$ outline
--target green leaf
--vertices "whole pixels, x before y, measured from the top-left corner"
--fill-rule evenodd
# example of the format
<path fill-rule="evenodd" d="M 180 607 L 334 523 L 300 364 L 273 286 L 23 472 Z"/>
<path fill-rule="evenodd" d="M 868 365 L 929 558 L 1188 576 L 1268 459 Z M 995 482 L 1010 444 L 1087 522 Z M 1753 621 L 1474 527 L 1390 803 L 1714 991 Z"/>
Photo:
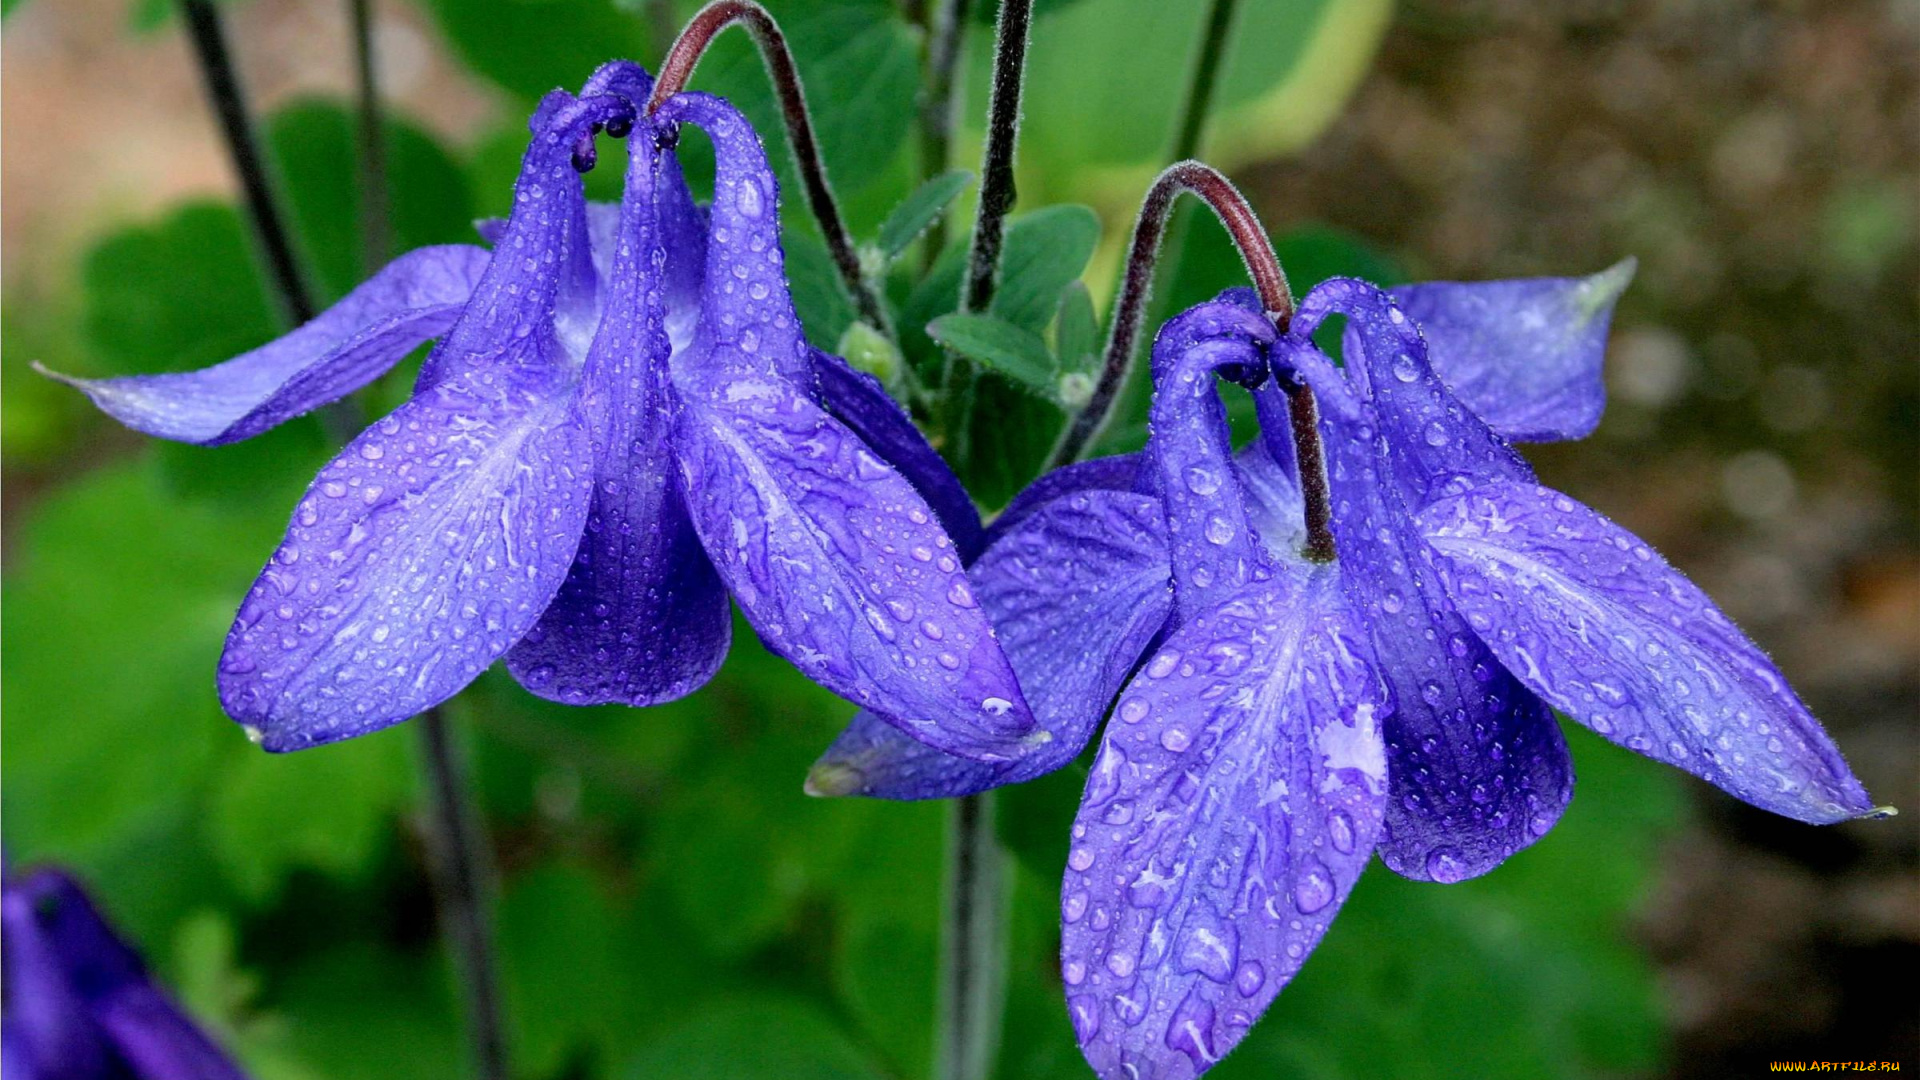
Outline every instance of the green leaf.
<path fill-rule="evenodd" d="M 773 7 L 802 77 L 824 162 L 839 194 L 855 193 L 889 176 L 889 167 L 903 147 L 914 117 L 920 74 L 918 37 L 891 0 L 789 0 Z M 764 139 L 788 203 L 805 213 L 784 139 L 784 124 L 756 49 L 743 31 L 735 29 L 715 38 L 689 86 L 726 97 L 746 114 Z"/>
<path fill-rule="evenodd" d="M 1023 195 L 1055 198 L 1077 196 L 1098 182 L 1088 165 L 1147 165 L 1162 160 L 1170 147 L 1174 123 L 1207 5 L 1166 3 L 1161 0 L 1085 0 L 1034 26 L 1025 81 L 1021 153 Z M 1220 73 L 1204 157 L 1220 166 L 1296 150 L 1331 123 L 1367 68 L 1391 14 L 1390 0 L 1291 0 L 1287 3 L 1240 4 Z M 973 49 L 970 100 L 985 100 L 991 50 Z"/>
<path fill-rule="evenodd" d="M 187 813 L 226 747 L 245 747 L 239 731 L 219 710 L 213 685 L 216 661 L 239 599 L 283 527 L 292 487 L 253 491 L 251 507 L 183 501 L 170 493 L 153 461 L 122 463 L 93 473 L 39 505 L 26 525 L 8 569 L 4 606 L 10 626 L 33 628 L 12 636 L 0 658 L 0 678 L 7 687 L 8 722 L 3 729 L 8 842 L 17 858 L 55 851 L 65 858 L 110 851 L 129 835 Z"/>
<path fill-rule="evenodd" d="M 993 314 L 1039 335 L 1056 315 L 1061 291 L 1080 277 L 1100 238 L 1100 220 L 1090 207 L 1058 204 L 1010 220 L 1002 255 L 999 285 L 990 308 Z"/>
<path fill-rule="evenodd" d="M 308 262 L 326 302 L 338 298 L 367 277 L 358 222 L 361 202 L 354 118 L 340 102 L 310 98 L 287 105 L 271 115 L 265 128 Z M 471 226 L 474 215 L 466 174 L 434 137 L 406 120 L 389 115 L 384 126 L 392 256 L 425 245 L 475 241 Z"/>
<path fill-rule="evenodd" d="M 93 376 L 178 371 L 208 366 L 266 342 L 280 331 L 279 320 L 254 261 L 245 225 L 233 207 L 212 203 L 188 203 L 153 224 L 122 229 L 95 246 L 83 261 L 81 278 L 86 298 L 84 324 L 97 368 L 77 373 Z"/>
<path fill-rule="evenodd" d="M 1054 325 L 1055 354 L 1063 371 L 1089 373 L 1097 371 L 1101 361 L 1098 323 L 1090 293 L 1083 281 L 1076 279 L 1062 291 Z"/>
<path fill-rule="evenodd" d="M 474 71 L 518 96 L 527 106 L 554 87 L 576 91 L 598 65 L 613 57 L 655 57 L 663 51 L 666 43 L 649 42 L 644 20 L 637 13 L 625 12 L 608 0 L 430 0 L 426 5 L 455 49 Z"/>
<path fill-rule="evenodd" d="M 877 1080 L 882 1075 L 824 1012 L 802 999 L 764 994 L 729 998 L 710 1005 L 677 1030 L 646 1047 L 629 1062 L 621 1075 L 637 1080 L 667 1077 L 682 1080 Z"/>
<path fill-rule="evenodd" d="M 953 170 L 930 179 L 918 188 L 890 214 L 880 228 L 878 242 L 880 249 L 891 258 L 897 258 L 947 211 L 952 202 L 972 180 L 972 174 L 962 170 Z"/>
<path fill-rule="evenodd" d="M 935 340 L 982 366 L 1005 376 L 1032 393 L 1044 397 L 1050 397 L 1055 391 L 1054 361 L 1043 339 L 1037 334 L 995 315 L 955 314 L 941 316 L 927 326 L 927 332 Z"/>
<path fill-rule="evenodd" d="M 250 747 L 235 747 L 234 759 L 220 774 L 210 800 L 207 819 L 208 839 L 228 878 L 242 894 L 257 902 L 271 898 L 295 869 L 306 868 L 344 877 L 362 870 L 390 834 L 392 820 L 407 809 L 414 798 L 408 732 L 392 730 L 294 754 L 270 755 Z"/>
<path fill-rule="evenodd" d="M 782 243 L 786 257 L 786 271 L 796 312 L 811 345 L 832 352 L 855 318 L 854 308 L 832 257 L 823 243 L 808 233 L 787 228 Z"/>
<path fill-rule="evenodd" d="M 590 1044 L 602 1045 L 611 1040 L 619 1006 L 631 991 L 617 946 L 619 916 L 611 900 L 590 874 L 570 866 L 546 865 L 512 879 L 502 896 L 498 924 L 507 1013 L 513 1022 L 515 1055 L 519 1068 L 529 1075 L 555 1076 L 571 1054 Z"/>

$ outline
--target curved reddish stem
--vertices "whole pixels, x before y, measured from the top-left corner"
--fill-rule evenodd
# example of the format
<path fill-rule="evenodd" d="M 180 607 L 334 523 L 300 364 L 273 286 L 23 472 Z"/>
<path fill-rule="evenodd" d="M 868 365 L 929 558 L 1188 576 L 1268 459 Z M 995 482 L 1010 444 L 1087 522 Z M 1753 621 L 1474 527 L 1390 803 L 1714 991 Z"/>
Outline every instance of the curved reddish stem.
<path fill-rule="evenodd" d="M 651 116 L 669 97 L 684 90 L 712 40 L 729 25 L 743 25 L 755 41 L 780 104 L 788 138 L 809 208 L 819 225 L 830 254 L 861 319 L 891 337 L 892 326 L 879 299 L 864 278 L 857 255 L 828 180 L 799 75 L 784 35 L 770 13 L 755 0 L 713 0 L 692 17 L 668 51 L 644 111 Z"/>
<path fill-rule="evenodd" d="M 1121 292 L 1116 301 L 1101 375 L 1091 399 L 1065 430 L 1049 462 L 1050 469 L 1074 462 L 1094 443 L 1128 377 L 1147 310 L 1147 303 L 1159 249 L 1174 202 L 1182 192 L 1196 196 L 1215 213 L 1236 244 L 1269 318 L 1284 333 L 1295 309 L 1291 289 L 1265 230 L 1245 198 L 1223 174 L 1201 162 L 1187 160 L 1171 165 L 1158 176 L 1145 196 L 1133 232 Z M 1303 385 L 1287 387 L 1305 509 L 1308 556 L 1323 561 L 1333 557 L 1329 504 L 1315 405 L 1311 391 Z"/>

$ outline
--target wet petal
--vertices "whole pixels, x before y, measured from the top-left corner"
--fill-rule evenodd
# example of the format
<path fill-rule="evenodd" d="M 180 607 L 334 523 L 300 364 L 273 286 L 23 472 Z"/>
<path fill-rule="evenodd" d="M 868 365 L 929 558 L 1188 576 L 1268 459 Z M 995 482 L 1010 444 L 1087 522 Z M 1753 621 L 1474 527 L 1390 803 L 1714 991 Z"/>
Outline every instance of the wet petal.
<path fill-rule="evenodd" d="M 1306 540 L 1303 498 L 1298 479 L 1286 396 L 1271 380 L 1253 393 L 1262 432 L 1234 456 L 1235 470 L 1246 497 L 1246 513 L 1251 524 L 1272 555 L 1282 558 L 1294 558 L 1304 547 Z"/>
<path fill-rule="evenodd" d="M 1014 528 L 1027 517 L 1065 495 L 1081 491 L 1105 490 L 1146 492 L 1148 477 L 1143 475 L 1144 455 L 1133 453 L 1083 461 L 1054 470 L 1038 478 L 1019 493 L 994 519 L 988 530 L 988 543 L 993 542 Z"/>
<path fill-rule="evenodd" d="M 1442 387 L 1427 365 L 1419 333 L 1379 290 L 1365 283 L 1337 280 L 1313 291 L 1295 322 L 1303 335 L 1331 308 L 1348 313 L 1349 365 L 1369 384 L 1370 400 L 1353 418 L 1329 408 L 1320 417 L 1333 507 L 1332 524 L 1347 597 L 1364 616 L 1392 698 L 1385 722 L 1393 788 L 1380 852 L 1389 868 L 1414 879 L 1454 881 L 1484 873 L 1548 832 L 1572 797 L 1573 772 L 1563 737 L 1546 703 L 1512 676 L 1487 649 L 1431 574 L 1423 572 L 1424 542 L 1411 524 L 1412 513 L 1433 493 L 1472 478 L 1531 478 L 1531 469 Z M 1312 348 L 1300 337 L 1286 348 Z"/>
<path fill-rule="evenodd" d="M 1264 371 L 1264 345 L 1275 337 L 1273 328 L 1263 317 L 1233 303 L 1217 301 L 1195 307 L 1167 323 L 1155 341 L 1153 352 L 1154 397 L 1149 416 L 1154 433 L 1145 452 L 1165 505 L 1177 602 L 1181 613 L 1203 610 L 1238 592 L 1257 577 L 1270 574 L 1270 555 L 1250 525 L 1247 495 L 1231 460 L 1230 435 L 1215 373 L 1222 371 Z"/>
<path fill-rule="evenodd" d="M 1468 283 L 1422 283 L 1389 290 L 1400 307 L 1424 331 L 1433 367 L 1455 395 L 1505 438 L 1518 441 L 1547 441 L 1583 438 L 1596 428 L 1606 401 L 1602 369 L 1612 309 L 1634 274 L 1635 264 L 1630 258 L 1602 272 L 1582 278 L 1540 278 Z"/>
<path fill-rule="evenodd" d="M 960 556 L 930 508 L 906 480 L 796 386 L 782 378 L 736 370 L 718 371 L 685 391 L 675 438 L 685 492 L 703 543 L 744 612 L 770 648 L 790 660 L 815 681 L 855 702 L 903 721 L 909 734 L 943 750 L 986 760 L 1016 757 L 1035 724 L 963 570 Z"/>
<path fill-rule="evenodd" d="M 1288 566 L 1281 577 L 1187 620 L 1123 691 L 1092 770 L 1075 824 L 1062 893 L 1062 976 L 1076 1033 L 1089 1061 L 1103 1078 L 1191 1078 L 1233 1048 L 1316 946 L 1365 865 L 1380 827 L 1387 767 L 1377 723 L 1380 690 L 1360 631 L 1343 609 L 1334 568 Z"/>
<path fill-rule="evenodd" d="M 459 691 L 531 629 L 565 577 L 584 527 L 592 483 L 592 450 L 566 372 L 523 368 L 482 375 L 460 374 L 426 391 L 360 436 L 323 469 L 297 507 L 286 538 L 249 593 L 228 638 L 219 673 L 222 702 L 270 750 L 291 750 L 361 734 L 405 719 Z"/>
<path fill-rule="evenodd" d="M 418 345 L 449 330 L 489 264 L 490 255 L 479 247 L 453 245 L 419 249 L 395 260 L 332 307 L 298 329 L 260 348 L 199 371 L 92 380 L 44 372 L 85 392 L 98 407 L 132 429 L 157 437 L 204 445 L 220 445 L 245 439 L 349 394 L 388 371 Z"/>
<path fill-rule="evenodd" d="M 464 315 L 425 361 L 415 397 L 355 440 L 322 471 L 297 506 L 286 537 L 247 596 L 227 640 L 219 678 L 223 706 L 270 750 L 292 750 L 376 730 L 438 703 L 465 686 L 532 628 L 567 573 L 584 527 L 593 480 L 593 449 L 578 403 L 578 364 L 600 302 L 588 259 L 584 199 L 570 158 L 581 134 L 630 107 L 612 97 L 575 101 L 559 93 L 541 106 L 547 121 L 526 153 L 512 220 Z"/>
<path fill-rule="evenodd" d="M 565 581 L 537 624 L 506 658 L 513 674 L 533 693 L 570 704 L 622 703 L 639 706 L 674 700 L 699 688 L 717 671 L 728 650 L 731 626 L 727 594 L 699 543 L 683 500 L 672 460 L 672 398 L 666 377 L 669 346 L 662 275 L 666 260 L 656 196 L 668 179 L 662 153 L 650 143 L 635 139 L 617 244 L 612 242 L 605 310 L 587 356 L 579 408 L 591 425 L 596 477 L 584 535 Z"/>
<path fill-rule="evenodd" d="M 1869 813 L 1873 805 L 1831 741 L 1773 664 L 1703 593 L 1643 542 L 1590 509 L 1552 490 L 1532 484 L 1491 484 L 1473 488 L 1427 507 L 1418 517 L 1440 580 L 1481 638 L 1526 683 L 1575 719 L 1614 742 L 1702 777 L 1750 804 L 1803 821 L 1832 823 Z"/>
<path fill-rule="evenodd" d="M 890 396 L 877 378 L 854 369 L 842 358 L 816 350 L 810 350 L 813 372 L 820 403 L 866 443 L 878 455 L 899 471 L 931 506 L 967 564 L 979 556 L 987 541 L 978 510 L 951 468 L 927 442 L 904 408 Z"/>
<path fill-rule="evenodd" d="M 1058 498 L 1026 516 L 991 547 L 969 573 L 983 611 L 988 615 L 1038 722 L 1053 740 L 1017 761 L 987 764 L 943 753 L 907 736 L 875 713 L 863 710 L 815 766 L 807 781 L 810 793 L 908 799 L 958 796 L 1031 779 L 1057 769 L 1078 755 L 1122 684 L 1171 611 L 1168 558 L 1161 505 L 1150 497 L 1116 491 L 1088 490 Z"/>
<path fill-rule="evenodd" d="M 765 374 L 777 374 L 798 385 L 807 385 L 812 375 L 810 351 L 804 343 L 785 279 L 780 234 L 778 186 L 757 133 L 739 112 L 722 99 L 699 93 L 682 93 L 668 99 L 653 118 L 661 126 L 686 121 L 702 127 L 714 146 L 716 165 L 713 200 L 709 206 L 705 273 L 698 323 L 691 348 L 675 354 L 675 373 L 724 366 Z"/>

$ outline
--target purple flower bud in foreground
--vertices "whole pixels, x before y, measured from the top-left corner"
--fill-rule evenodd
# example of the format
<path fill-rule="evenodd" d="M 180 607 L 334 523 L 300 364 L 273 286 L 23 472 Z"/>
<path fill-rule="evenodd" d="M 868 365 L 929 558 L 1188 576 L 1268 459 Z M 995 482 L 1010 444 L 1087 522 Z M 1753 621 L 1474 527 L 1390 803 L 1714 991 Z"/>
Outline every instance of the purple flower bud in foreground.
<path fill-rule="evenodd" d="M 0 1022 L 0 1070 L 10 1080 L 241 1080 L 243 1073 L 151 979 L 139 957 L 115 933 L 74 880 L 58 870 L 40 869 L 18 877 L 9 874 L 0 892 L 0 923 L 4 932 L 4 1014 Z"/>

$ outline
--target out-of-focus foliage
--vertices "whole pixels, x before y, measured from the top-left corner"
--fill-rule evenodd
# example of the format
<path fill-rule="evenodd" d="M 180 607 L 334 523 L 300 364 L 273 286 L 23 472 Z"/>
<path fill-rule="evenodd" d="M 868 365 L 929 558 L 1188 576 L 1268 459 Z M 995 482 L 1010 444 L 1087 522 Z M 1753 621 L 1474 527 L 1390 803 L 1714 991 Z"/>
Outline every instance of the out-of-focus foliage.
<path fill-rule="evenodd" d="M 219 711 L 212 676 L 223 633 L 304 483 L 337 442 L 316 418 L 228 449 L 157 447 L 126 437 L 23 369 L 34 358 L 90 376 L 196 367 L 264 341 L 280 327 L 235 209 L 202 201 L 135 222 L 101 222 L 69 285 L 8 281 L 4 357 L 10 524 L 5 593 L 5 839 L 10 859 L 73 864 L 186 1001 L 267 1080 L 444 1078 L 463 1052 L 455 990 L 433 926 L 409 727 L 285 757 L 260 754 Z M 518 1077 L 921 1077 L 929 1070 L 945 807 L 806 798 L 800 778 L 853 711 L 768 654 L 740 624 L 739 645 L 710 687 L 658 709 L 571 709 L 533 699 L 496 670 L 450 708 L 494 841 L 500 962 Z M 1651 981 L 1624 933 L 1676 790 L 1654 767 L 1574 732 L 1582 793 L 1555 834 L 1486 880 L 1441 888 L 1370 872 L 1319 954 L 1220 1076 L 1585 1076 L 1651 1069 L 1662 1052 Z M 1017 343 L 1007 364 L 942 333 L 988 363 L 974 384 L 976 422 L 953 453 L 985 506 L 999 506 L 1033 475 L 1061 423 L 1062 376 L 1092 371 L 1109 282 L 1086 272 L 1100 242 L 1124 239 L 1126 221 L 1060 200 L 1072 192 L 1110 208 L 1108 176 L 1151 166 L 1167 146 L 1199 7 L 1146 0 L 1080 0 L 1041 7 L 1022 156 L 1028 199 L 1010 225 L 1001 290 L 973 331 Z M 946 359 L 925 326 L 956 308 L 972 186 L 956 175 L 920 192 L 912 133 L 920 35 L 887 0 L 769 2 L 795 46 L 834 181 L 890 299 L 915 387 L 934 386 Z M 504 211 L 532 98 L 615 55 L 659 56 L 640 12 L 600 0 L 425 3 L 460 59 L 512 101 L 492 131 L 457 149 L 401 119 L 389 125 L 393 231 L 398 246 L 470 240 L 473 216 Z M 1056 972 L 1058 876 L 1084 769 L 1073 768 L 1003 795 L 1002 836 L 1016 856 L 1004 1077 L 1082 1077 Z M 1216 128 L 1250 155 L 1312 134 L 1309 121 L 1249 143 L 1236 124 L 1262 107 L 1330 117 L 1353 79 L 1302 84 L 1306 74 L 1358 70 L 1374 46 L 1381 0 L 1245 0 Z M 336 101 L 284 107 L 267 122 L 311 279 L 327 298 L 361 275 L 350 114 Z M 788 179 L 788 266 L 810 339 L 832 348 L 853 311 Z M 1175 228 L 1155 318 L 1244 279 L 1217 228 L 1200 218 Z M 745 35 L 731 31 L 701 66 L 694 87 L 732 95 L 758 123 L 779 169 L 789 170 L 776 109 Z M 1395 280 L 1395 264 L 1354 237 L 1311 229 L 1278 238 L 1298 289 L 1337 272 Z M 1868 191 L 1835 217 L 1836 250 L 1872 257 L 1869 222 L 1894 211 Z M 1109 433 L 1115 449 L 1140 444 L 1146 399 L 1137 385 Z M 926 261 L 915 238 L 944 206 L 950 247 Z M 361 396 L 370 412 L 390 407 L 410 376 L 403 370 Z M 599 198 L 617 194 L 620 170 L 603 165 L 588 181 Z M 701 140 L 686 139 L 690 174 L 702 185 Z"/>

